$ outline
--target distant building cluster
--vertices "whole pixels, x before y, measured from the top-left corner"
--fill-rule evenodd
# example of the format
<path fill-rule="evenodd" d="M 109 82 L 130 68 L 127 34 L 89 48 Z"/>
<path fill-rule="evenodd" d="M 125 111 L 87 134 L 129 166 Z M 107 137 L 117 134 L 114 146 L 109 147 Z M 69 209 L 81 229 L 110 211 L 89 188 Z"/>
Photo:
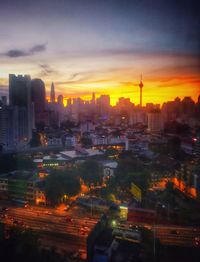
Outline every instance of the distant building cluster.
<path fill-rule="evenodd" d="M 125 144 L 124 145 L 127 150 L 130 145 L 126 131 L 124 134 L 117 131 L 118 128 L 127 130 L 132 128 L 132 131 L 142 130 L 150 134 L 161 134 L 167 125 L 175 121 L 180 124 L 187 125 L 192 128 L 198 126 L 200 121 L 200 96 L 196 104 L 190 97 L 186 97 L 181 101 L 178 97 L 173 101 L 165 102 L 161 108 L 159 104 L 147 103 L 145 107 L 142 104 L 142 96 L 143 86 L 142 78 L 139 84 L 140 92 L 140 105 L 134 105 L 129 98 L 120 97 L 115 107 L 110 105 L 110 95 L 101 95 L 97 99 L 95 93 L 92 93 L 91 100 L 84 100 L 79 97 L 75 98 L 68 98 L 65 107 L 63 95 L 59 95 L 56 100 L 56 88 L 53 82 L 51 86 L 49 102 L 46 97 L 45 83 L 40 79 L 33 79 L 28 75 L 17 75 L 9 74 L 9 101 L 5 95 L 0 98 L 0 149 L 6 151 L 16 151 L 28 149 L 31 146 L 65 147 L 72 148 L 81 143 L 92 146 L 104 146 Z"/>

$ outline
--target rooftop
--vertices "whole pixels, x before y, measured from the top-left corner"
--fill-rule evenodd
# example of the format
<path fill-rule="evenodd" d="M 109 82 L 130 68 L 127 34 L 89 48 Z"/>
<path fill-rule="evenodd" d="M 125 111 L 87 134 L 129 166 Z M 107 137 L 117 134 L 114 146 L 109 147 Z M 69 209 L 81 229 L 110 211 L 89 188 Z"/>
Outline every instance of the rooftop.
<path fill-rule="evenodd" d="M 79 150 L 63 151 L 59 153 L 64 157 L 67 157 L 72 159 L 74 158 L 87 157 L 85 156 L 89 157 L 98 155 L 102 155 L 104 153 L 96 149 L 84 149 L 84 151 Z"/>

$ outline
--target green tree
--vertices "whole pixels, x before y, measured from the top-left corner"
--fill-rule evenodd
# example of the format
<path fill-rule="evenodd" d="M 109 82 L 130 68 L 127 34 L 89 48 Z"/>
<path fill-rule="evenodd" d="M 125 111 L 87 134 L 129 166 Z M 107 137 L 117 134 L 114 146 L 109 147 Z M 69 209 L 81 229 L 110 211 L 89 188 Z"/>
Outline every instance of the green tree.
<path fill-rule="evenodd" d="M 22 229 L 18 227 L 13 227 L 8 230 L 9 231 L 9 235 L 7 239 L 3 238 L 4 239 L 0 239 L 0 257 L 1 261 L 7 261 L 5 262 L 13 261 L 28 262 L 26 261 L 33 262 L 47 262 L 45 261 L 52 262 L 65 262 L 69 261 L 67 256 L 65 255 L 67 254 L 62 255 L 57 253 L 55 248 L 51 248 L 50 250 L 44 249 L 42 249 L 39 240 L 38 235 L 31 230 L 29 229 Z"/>
<path fill-rule="evenodd" d="M 133 158 L 126 158 L 124 159 L 120 159 L 118 166 L 115 173 L 117 184 L 123 186 L 124 183 L 125 187 L 127 187 L 128 186 L 130 182 L 134 182 L 132 180 L 133 175 L 140 174 L 144 173 L 145 178 L 146 178 L 146 174 L 145 171 L 146 171 L 143 164 L 139 159 Z"/>
<path fill-rule="evenodd" d="M 37 132 L 33 132 L 32 138 L 30 142 L 30 146 L 33 147 L 37 147 L 41 145 L 40 141 L 40 137 L 38 133 Z"/>
<path fill-rule="evenodd" d="M 91 138 L 87 136 L 83 136 L 81 139 L 81 143 L 83 147 L 88 147 L 92 146 L 92 139 Z"/>
<path fill-rule="evenodd" d="M 34 168 L 34 166 L 33 159 L 30 157 L 26 157 L 22 155 L 17 155 L 14 157 L 15 163 L 15 169 L 22 170 L 30 170 Z"/>
<path fill-rule="evenodd" d="M 55 170 L 46 178 L 46 182 L 45 189 L 47 198 L 50 202 L 50 203 L 54 205 L 59 203 L 63 197 L 65 195 L 69 197 L 73 196 L 79 193 L 81 188 L 79 179 L 74 172 L 68 170 L 62 171 Z"/>
<path fill-rule="evenodd" d="M 81 178 L 82 178 L 85 183 L 90 185 L 92 184 L 96 185 L 98 184 L 102 184 L 103 177 L 103 173 L 102 166 L 97 162 L 99 161 L 91 160 L 87 160 L 82 164 L 80 165 L 79 170 L 79 174 Z"/>
<path fill-rule="evenodd" d="M 116 149 L 112 148 L 108 148 L 105 152 L 105 156 L 107 157 L 117 155 L 118 153 L 118 151 Z"/>
<path fill-rule="evenodd" d="M 126 193 L 128 188 L 128 191 L 131 187 L 131 183 L 133 183 L 137 185 L 142 191 L 142 193 L 143 197 L 144 197 L 146 193 L 149 186 L 149 173 L 146 169 L 143 164 L 139 159 L 133 158 L 126 158 L 120 160 L 115 174 L 116 184 L 122 191 L 126 191 Z"/>
<path fill-rule="evenodd" d="M 9 172 L 14 170 L 18 170 L 22 169 L 26 170 L 30 170 L 35 167 L 34 166 L 33 161 L 31 157 L 24 157 L 26 156 L 19 154 L 21 155 L 11 154 L 0 155 L 0 163 L 4 163 L 2 164 L 0 164 L 0 173 Z"/>
<path fill-rule="evenodd" d="M 23 261 L 21 262 L 29 261 L 31 262 L 40 260 L 39 259 L 39 247 L 38 236 L 30 230 L 22 230 L 18 227 L 14 227 L 9 230 L 9 238 L 0 242 L 0 249 L 2 261 Z"/>

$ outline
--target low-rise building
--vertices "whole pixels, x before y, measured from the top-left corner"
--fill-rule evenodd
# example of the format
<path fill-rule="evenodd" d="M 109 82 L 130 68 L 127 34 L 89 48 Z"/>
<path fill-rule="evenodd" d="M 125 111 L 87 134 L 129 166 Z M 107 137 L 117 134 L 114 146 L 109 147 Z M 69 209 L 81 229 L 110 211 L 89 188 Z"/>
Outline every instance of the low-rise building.
<path fill-rule="evenodd" d="M 7 198 L 8 196 L 7 197 L 8 187 L 8 179 L 6 174 L 1 174 L 0 177 L 0 198 L 3 199 Z"/>
<path fill-rule="evenodd" d="M 29 203 L 35 204 L 46 203 L 46 200 L 44 188 L 43 186 L 42 190 L 40 185 L 41 181 L 31 172 L 23 171 L 15 171 L 10 173 L 6 174 L 0 176 L 0 196 L 4 198 L 6 197 L 11 200 L 26 201 Z"/>

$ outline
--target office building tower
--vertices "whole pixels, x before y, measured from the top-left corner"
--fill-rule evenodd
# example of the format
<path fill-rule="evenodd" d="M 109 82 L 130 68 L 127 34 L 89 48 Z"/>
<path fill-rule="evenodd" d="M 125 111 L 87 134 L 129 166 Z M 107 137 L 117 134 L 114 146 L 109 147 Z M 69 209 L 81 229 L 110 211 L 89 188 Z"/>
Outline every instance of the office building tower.
<path fill-rule="evenodd" d="M 53 81 L 51 85 L 50 98 L 50 102 L 54 103 L 55 101 L 55 89 Z"/>
<path fill-rule="evenodd" d="M 148 131 L 151 132 L 155 133 L 163 131 L 163 126 L 164 128 L 163 122 L 163 118 L 160 110 L 159 109 L 156 109 L 152 110 L 152 111 L 148 113 Z"/>
<path fill-rule="evenodd" d="M 1 106 L 0 109 L 0 144 L 3 148 L 4 150 L 9 149 L 13 147 L 13 137 L 12 133 L 15 129 L 16 131 L 16 126 L 14 129 L 12 118 L 13 120 L 13 113 L 10 107 L 8 106 Z"/>
<path fill-rule="evenodd" d="M 46 102 L 46 97 L 45 86 L 44 82 L 40 79 L 35 79 L 31 80 L 31 100 L 33 104 L 34 110 L 34 115 L 36 127 L 37 127 L 42 124 L 45 124 L 47 121 Z"/>
<path fill-rule="evenodd" d="M 64 106 L 63 101 L 63 95 L 59 95 L 57 98 L 57 101 L 58 105 L 63 107 Z"/>
<path fill-rule="evenodd" d="M 22 75 L 15 76 L 14 74 L 10 74 L 9 77 L 9 104 L 12 106 L 17 106 L 29 108 L 31 101 L 31 79 L 29 75 L 22 76 Z"/>
<path fill-rule="evenodd" d="M 191 97 L 184 97 L 181 103 L 182 114 L 190 116 L 194 116 L 193 115 L 195 111 L 195 104 Z"/>
<path fill-rule="evenodd" d="M 17 149 L 26 145 L 28 141 L 28 137 L 27 136 L 28 132 L 27 117 L 27 111 L 25 107 L 11 106 L 2 106 L 0 109 L 0 143 L 3 147 L 3 149 L 8 150 L 10 150 Z"/>
<path fill-rule="evenodd" d="M 33 105 L 31 99 L 31 79 L 29 75 L 22 76 L 22 75 L 15 76 L 14 74 L 10 74 L 9 77 L 9 102 L 10 106 L 14 107 L 18 107 L 21 109 L 18 111 L 22 112 L 23 111 L 23 121 L 25 121 L 26 129 L 25 127 L 26 132 L 25 136 L 27 140 L 28 143 L 32 137 L 32 130 L 34 127 L 34 118 Z"/>
<path fill-rule="evenodd" d="M 67 100 L 67 107 L 72 105 L 72 100 L 73 99 L 69 98 Z"/>
<path fill-rule="evenodd" d="M 98 112 L 101 116 L 105 117 L 108 116 L 108 115 L 110 111 L 110 96 L 108 95 L 102 95 L 96 100 Z"/>
<path fill-rule="evenodd" d="M 31 99 L 34 104 L 35 112 L 35 113 L 44 112 L 45 110 L 45 99 L 46 97 L 45 86 L 44 82 L 40 79 L 34 79 L 32 80 L 31 81 Z"/>

